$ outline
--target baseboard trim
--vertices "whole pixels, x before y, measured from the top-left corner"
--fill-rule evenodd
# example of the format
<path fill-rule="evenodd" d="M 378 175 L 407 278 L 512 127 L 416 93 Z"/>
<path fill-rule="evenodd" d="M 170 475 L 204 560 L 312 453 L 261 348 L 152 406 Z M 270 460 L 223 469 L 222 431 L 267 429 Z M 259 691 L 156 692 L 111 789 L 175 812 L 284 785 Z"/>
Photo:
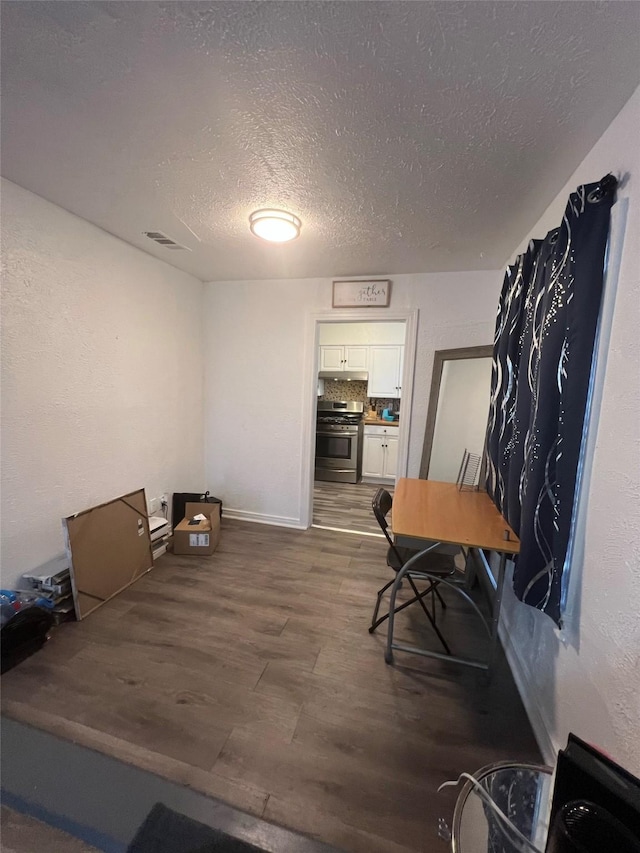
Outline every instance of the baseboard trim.
<path fill-rule="evenodd" d="M 227 518 L 237 520 L 288 528 L 303 530 L 307 529 L 305 525 L 298 519 L 282 516 L 271 515 L 230 508 L 223 506 L 223 518 Z"/>
<path fill-rule="evenodd" d="M 505 621 L 501 620 L 499 627 L 499 636 L 512 674 L 529 720 L 535 737 L 546 764 L 555 768 L 557 760 L 557 748 L 547 727 L 535 692 L 532 688 L 526 671 L 515 647 L 512 642 L 509 629 Z"/>

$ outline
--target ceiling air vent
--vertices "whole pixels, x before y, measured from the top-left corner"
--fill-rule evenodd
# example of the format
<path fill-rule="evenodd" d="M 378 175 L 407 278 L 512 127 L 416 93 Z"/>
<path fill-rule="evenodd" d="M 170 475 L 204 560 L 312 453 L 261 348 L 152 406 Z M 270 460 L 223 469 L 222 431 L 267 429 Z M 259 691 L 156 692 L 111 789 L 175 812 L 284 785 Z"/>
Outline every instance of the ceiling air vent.
<path fill-rule="evenodd" d="M 180 250 L 191 251 L 185 246 L 181 245 L 163 233 L 155 231 L 144 231 L 144 235 L 158 244 L 172 250 Z"/>

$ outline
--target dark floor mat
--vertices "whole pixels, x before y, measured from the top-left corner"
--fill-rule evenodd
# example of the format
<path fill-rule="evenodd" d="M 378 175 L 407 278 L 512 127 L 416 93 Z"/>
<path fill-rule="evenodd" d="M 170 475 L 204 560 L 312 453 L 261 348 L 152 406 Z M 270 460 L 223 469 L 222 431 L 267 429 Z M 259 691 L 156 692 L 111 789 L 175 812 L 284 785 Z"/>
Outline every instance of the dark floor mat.
<path fill-rule="evenodd" d="M 260 848 L 196 821 L 170 809 L 159 802 L 153 808 L 136 834 L 126 853 L 264 853 L 264 848 Z"/>

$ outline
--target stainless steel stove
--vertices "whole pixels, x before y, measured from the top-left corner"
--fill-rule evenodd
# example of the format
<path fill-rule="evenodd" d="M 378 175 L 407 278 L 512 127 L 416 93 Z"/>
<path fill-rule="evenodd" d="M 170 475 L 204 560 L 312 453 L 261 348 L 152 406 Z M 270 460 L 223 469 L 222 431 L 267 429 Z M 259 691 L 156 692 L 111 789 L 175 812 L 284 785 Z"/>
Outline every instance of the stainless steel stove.
<path fill-rule="evenodd" d="M 363 402 L 340 401 L 318 401 L 316 431 L 315 480 L 356 483 L 360 480 L 362 459 L 363 414 L 364 406 Z"/>

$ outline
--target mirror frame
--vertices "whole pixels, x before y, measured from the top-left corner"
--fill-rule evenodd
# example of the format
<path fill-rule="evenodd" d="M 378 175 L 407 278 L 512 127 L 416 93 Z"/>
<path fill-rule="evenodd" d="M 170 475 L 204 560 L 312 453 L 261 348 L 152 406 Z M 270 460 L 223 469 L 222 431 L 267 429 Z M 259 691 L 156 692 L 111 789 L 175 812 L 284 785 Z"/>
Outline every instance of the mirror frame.
<path fill-rule="evenodd" d="M 426 425 L 422 456 L 419 475 L 419 479 L 427 479 L 433 443 L 438 402 L 444 363 L 450 360 L 465 360 L 479 358 L 493 357 L 493 345 L 479 346 L 435 351 L 434 356 L 432 376 Z M 486 454 L 484 452 L 480 474 L 480 482 L 482 482 Z"/>

